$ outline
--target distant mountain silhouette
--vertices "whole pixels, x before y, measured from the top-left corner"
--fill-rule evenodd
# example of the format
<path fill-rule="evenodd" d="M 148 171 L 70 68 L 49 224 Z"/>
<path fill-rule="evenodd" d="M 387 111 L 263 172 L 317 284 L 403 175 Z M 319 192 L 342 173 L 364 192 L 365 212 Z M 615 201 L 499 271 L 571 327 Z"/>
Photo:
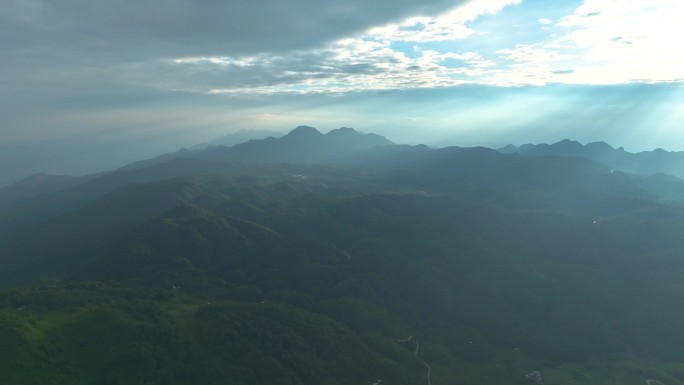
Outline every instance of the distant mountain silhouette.
<path fill-rule="evenodd" d="M 224 199 L 231 203 L 230 213 L 245 213 L 245 220 L 255 215 L 246 200 L 278 201 L 298 196 L 333 183 L 345 189 L 396 194 L 441 194 L 456 191 L 479 196 L 481 191 L 494 191 L 498 194 L 533 191 L 551 196 L 573 194 L 595 194 L 644 201 L 683 200 L 684 181 L 664 175 L 641 177 L 615 172 L 596 162 L 581 157 L 547 156 L 541 157 L 506 154 L 482 147 L 467 148 L 455 147 L 432 149 L 426 146 L 389 145 L 369 147 L 374 144 L 392 143 L 380 136 L 364 135 L 350 129 L 334 130 L 325 135 L 310 127 L 301 126 L 279 139 L 272 138 L 251 141 L 234 147 L 199 153 L 208 154 L 215 159 L 176 158 L 144 168 L 107 173 L 61 191 L 39 194 L 29 189 L 26 194 L 34 197 L 0 212 L 0 243 L 13 266 L 39 266 L 46 269 L 55 269 L 49 263 L 58 263 L 67 268 L 67 258 L 79 258 L 71 249 L 117 238 L 132 226 L 139 225 L 181 204 L 198 203 L 213 207 L 225 207 Z M 316 160 L 336 159 L 328 163 L 310 164 Z M 29 180 L 53 179 L 49 176 L 35 176 Z M 41 259 L 44 255 L 55 257 L 50 261 Z M 225 191 L 230 191 L 230 195 L 220 198 Z M 107 218 L 106 226 L 102 226 L 102 218 Z M 10 275 L 19 280 L 19 272 Z M 75 181 L 68 178 L 64 181 L 70 184 Z M 34 273 L 43 271 L 34 267 Z"/>
<path fill-rule="evenodd" d="M 378 146 L 387 146 L 395 144 L 381 135 L 373 134 L 366 134 L 360 133 L 352 128 L 345 127 L 333 130 L 324 135 L 316 129 L 308 126 L 298 126 L 286 135 L 279 138 L 270 137 L 263 139 L 250 140 L 246 142 L 229 147 L 225 146 L 214 146 L 198 150 L 181 149 L 180 151 L 133 163 L 123 167 L 119 171 L 125 171 L 144 168 L 178 158 L 190 158 L 214 161 L 234 161 L 254 163 L 318 163 L 352 156 L 361 151 Z"/>
<path fill-rule="evenodd" d="M 379 146 L 389 146 L 395 144 L 384 137 L 374 134 L 363 134 L 356 131 L 352 128 L 342 128 L 330 131 L 326 134 L 321 133 L 313 127 L 305 126 L 299 126 L 286 135 L 278 139 L 270 138 L 259 140 L 254 140 L 228 148 L 220 148 L 210 154 L 209 159 L 216 160 L 233 160 L 245 162 L 268 163 L 316 163 L 349 157 L 368 149 Z"/>
<path fill-rule="evenodd" d="M 497 150 L 501 152 L 510 154 L 515 153 L 530 156 L 544 156 L 549 155 L 582 157 L 602 163 L 616 170 L 633 173 L 648 175 L 662 173 L 673 175 L 684 179 L 684 152 L 671 152 L 660 149 L 636 153 L 627 152 L 621 147 L 616 149 L 604 142 L 594 142 L 583 145 L 578 142 L 567 139 L 553 144 L 526 144 L 519 146 L 509 145 Z"/>
<path fill-rule="evenodd" d="M 225 146 L 229 147 L 251 140 L 264 139 L 269 137 L 278 138 L 284 136 L 283 132 L 270 130 L 246 130 L 244 129 L 217 137 L 205 143 L 199 144 L 191 147 L 192 150 L 202 149 L 213 146 Z"/>
<path fill-rule="evenodd" d="M 140 161 L 110 172 L 77 177 L 37 174 L 0 190 L 0 239 L 11 234 L 12 230 L 16 230 L 81 207 L 94 199 L 110 192 L 121 186 L 133 183 L 146 183 L 191 175 L 204 175 L 228 172 L 239 169 L 244 170 L 247 164 L 285 163 L 294 164 L 311 164 L 335 160 L 352 159 L 359 154 L 379 146 L 390 146 L 395 144 L 380 135 L 360 133 L 351 128 L 335 129 L 324 135 L 313 127 L 299 126 L 280 139 L 272 137 L 250 141 L 231 147 L 215 146 L 197 150 L 182 149 L 174 153 L 164 154 L 154 158 Z"/>
<path fill-rule="evenodd" d="M 468 148 L 452 147 L 433 149 L 424 145 L 396 145 L 380 135 L 360 133 L 351 128 L 343 127 L 324 134 L 312 127 L 299 126 L 283 137 L 253 140 L 231 147 L 220 146 L 197 150 L 184 150 L 135 163 L 111 172 L 78 178 L 38 174 L 0 190 L 0 240 L 32 225 L 83 207 L 125 185 L 156 182 L 177 178 L 241 174 L 278 175 L 283 178 L 307 174 L 317 164 L 324 168 L 333 166 L 337 169 L 364 169 L 394 181 L 396 189 L 413 189 L 416 182 L 426 186 L 452 186 L 471 183 L 498 190 L 505 189 L 531 188 L 556 191 L 582 189 L 625 197 L 661 201 L 684 201 L 684 181 L 663 173 L 677 174 L 676 161 L 681 154 L 658 151 L 647 153 L 631 154 L 603 143 L 582 144 L 567 140 L 551 145 L 508 146 L 497 151 L 481 147 Z M 649 175 L 643 176 L 626 174 L 618 170 Z M 671 162 L 656 162 L 659 156 Z"/>

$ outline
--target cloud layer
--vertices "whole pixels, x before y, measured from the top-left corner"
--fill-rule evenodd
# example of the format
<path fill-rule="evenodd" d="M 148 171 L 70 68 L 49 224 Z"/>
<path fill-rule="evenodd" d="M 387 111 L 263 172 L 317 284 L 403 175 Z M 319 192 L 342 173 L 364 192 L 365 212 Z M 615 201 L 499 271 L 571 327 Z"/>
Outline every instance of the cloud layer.
<path fill-rule="evenodd" d="M 140 1 L 103 0 L 95 2 L 84 0 L 2 0 L 0 22 L 4 38 L 0 40 L 3 48 L 26 54 L 32 52 L 37 54 L 63 50 L 69 53 L 89 53 L 86 61 L 101 56 L 144 58 L 193 55 L 214 55 L 282 51 L 307 48 L 396 19 L 418 14 L 423 15 L 437 14 L 457 4 L 452 0 L 431 0 L 418 2 L 411 0 L 381 0 L 370 2 L 359 0 L 263 0 L 259 1 L 239 0 L 148 0 Z"/>
<path fill-rule="evenodd" d="M 572 1 L 576 5 L 560 13 L 558 6 L 532 0 L 392 1 L 333 0 L 324 2 L 314 0 L 222 1 L 159 0 L 131 1 L 102 0 L 94 3 L 83 0 L 0 0 L 0 45 L 4 60 L 0 64 L 0 97 L 5 100 L 6 114 L 25 105 L 53 106 L 57 103 L 110 102 L 146 98 L 150 94 L 184 92 L 257 95 L 355 92 L 373 90 L 445 87 L 469 83 L 504 86 L 557 83 L 586 84 L 678 81 L 684 78 L 684 54 L 672 47 L 672 38 L 680 29 L 684 5 L 674 0 L 635 0 L 623 5 L 607 0 Z"/>
<path fill-rule="evenodd" d="M 473 1 L 434 17 L 414 17 L 368 29 L 364 33 L 343 39 L 317 49 L 293 51 L 286 55 L 266 53 L 241 56 L 212 56 L 180 58 L 172 62 L 177 67 L 169 73 L 185 72 L 193 75 L 192 81 L 183 81 L 195 86 L 194 90 L 212 93 L 247 94 L 298 93 L 331 93 L 370 90 L 445 87 L 470 83 L 501 86 L 538 85 L 553 83 L 580 84 L 616 84 L 634 82 L 670 82 L 684 80 L 684 54 L 671 48 L 672 34 L 680 29 L 679 17 L 684 16 L 684 5 L 671 0 L 639 0 L 623 6 L 611 1 L 589 0 L 554 18 L 544 17 L 529 22 L 522 14 L 494 15 L 511 6 L 526 6 L 519 0 L 500 0 L 496 1 Z M 474 22 L 485 17 L 498 18 L 511 24 L 501 29 L 492 31 Z M 499 35 L 495 45 L 487 45 L 494 34 Z"/>

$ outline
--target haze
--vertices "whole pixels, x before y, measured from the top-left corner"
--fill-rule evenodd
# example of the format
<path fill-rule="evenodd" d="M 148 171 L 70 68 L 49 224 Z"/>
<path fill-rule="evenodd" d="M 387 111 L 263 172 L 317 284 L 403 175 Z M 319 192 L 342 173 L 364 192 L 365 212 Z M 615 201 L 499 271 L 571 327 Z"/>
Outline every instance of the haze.
<path fill-rule="evenodd" d="M 514 0 L 410 0 L 346 1 L 274 0 L 256 2 L 216 1 L 88 1 L 0 0 L 0 117 L 0 186 L 35 172 L 82 174 L 113 168 L 132 161 L 206 141 L 244 128 L 285 131 L 304 123 L 326 131 L 343 126 L 384 135 L 396 142 L 486 146 L 557 141 L 566 138 L 587 142 L 600 140 L 633 151 L 684 148 L 681 125 L 684 114 L 684 54 L 679 45 L 684 5 L 676 0 L 633 0 L 628 3 L 603 0 L 570 1 Z"/>

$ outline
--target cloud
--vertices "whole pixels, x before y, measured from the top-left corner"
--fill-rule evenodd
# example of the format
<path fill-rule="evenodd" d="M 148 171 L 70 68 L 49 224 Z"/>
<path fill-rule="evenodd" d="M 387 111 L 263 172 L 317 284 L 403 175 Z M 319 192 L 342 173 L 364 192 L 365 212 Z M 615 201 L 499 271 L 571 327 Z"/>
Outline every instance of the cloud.
<path fill-rule="evenodd" d="M 490 0 L 488 1 L 470 1 L 450 11 L 435 17 L 413 17 L 398 23 L 392 23 L 370 29 L 367 33 L 367 37 L 375 40 L 397 42 L 397 41 L 422 43 L 465 39 L 476 32 L 467 27 L 467 23 L 481 16 L 495 14 L 507 6 L 520 4 L 523 0 Z"/>
<path fill-rule="evenodd" d="M 518 44 L 512 49 L 506 49 L 497 51 L 503 59 L 521 62 L 548 63 L 569 58 L 569 56 L 561 54 L 555 51 L 543 48 L 539 45 L 534 44 L 530 45 L 526 44 Z"/>
<path fill-rule="evenodd" d="M 444 87 L 476 81 L 478 76 L 484 73 L 486 68 L 494 65 L 491 61 L 472 51 L 446 52 L 423 48 L 426 43 L 466 39 L 475 32 L 465 25 L 481 16 L 495 13 L 509 5 L 519 4 L 521 0 L 498 0 L 494 1 L 472 1 L 436 17 L 412 17 L 400 22 L 372 28 L 357 36 L 341 39 L 319 49 L 294 51 L 283 56 L 267 53 L 251 56 L 178 58 L 171 62 L 179 67 L 175 72 L 199 75 L 210 83 L 195 78 L 196 91 L 217 94 L 334 93 L 342 92 L 435 87 Z M 398 43 L 415 43 L 413 51 L 409 52 L 393 47 Z"/>
<path fill-rule="evenodd" d="M 607 0 L 586 0 L 574 13 L 562 19 L 558 24 L 570 30 L 558 39 L 557 43 L 574 48 L 580 65 L 576 70 L 576 80 L 589 83 L 609 83 L 638 81 L 655 82 L 678 81 L 684 79 L 684 52 L 673 45 L 674 39 L 684 33 L 681 21 L 684 16 L 684 3 L 673 0 L 639 0 L 617 3 Z"/>
<path fill-rule="evenodd" d="M 94 3 L 86 0 L 65 0 L 57 2 L 46 0 L 3 0 L 0 21 L 5 37 L 2 41 L 3 48 L 26 49 L 30 51 L 66 50 L 81 52 L 87 49 L 90 57 L 105 56 L 155 57 L 194 55 L 214 55 L 286 50 L 308 48 L 381 24 L 415 15 L 434 15 L 455 6 L 454 1 L 432 0 L 418 2 L 410 0 L 378 0 L 371 4 L 362 0 L 270 0 L 254 1 L 238 0 L 232 1 L 210 0 L 151 0 L 141 1 L 101 0 Z"/>
<path fill-rule="evenodd" d="M 95 2 L 84 0 L 0 0 L 0 50 L 4 53 L 0 65 L 0 82 L 6 91 L 0 91 L 0 97 L 7 97 L 15 92 L 44 95 L 44 89 L 61 89 L 69 93 L 81 90 L 95 95 L 109 90 L 100 79 L 118 79 L 118 88 L 127 85 L 125 77 L 141 68 L 149 68 L 161 59 L 198 56 L 247 56 L 267 53 L 279 55 L 298 50 L 313 49 L 347 36 L 353 36 L 371 27 L 417 15 L 436 15 L 466 0 L 430 0 L 418 2 L 411 0 L 381 0 L 370 3 L 363 0 L 263 0 L 259 1 L 187 0 L 103 0 Z"/>
<path fill-rule="evenodd" d="M 475 22 L 488 15 L 496 15 L 509 6 L 533 7 L 519 0 L 478 0 L 454 2 L 435 0 L 424 2 L 382 0 L 371 5 L 361 0 L 271 0 L 259 2 L 204 0 L 195 3 L 189 0 L 130 2 L 111 0 L 89 3 L 84 0 L 65 0 L 58 3 L 45 0 L 0 0 L 0 46 L 5 56 L 0 65 L 1 97 L 8 102 L 0 106 L 0 113 L 8 113 L 26 106 L 54 108 L 58 104 L 136 103 L 171 92 L 256 95 L 356 92 L 370 90 L 442 87 L 468 83 L 497 85 L 544 84 L 551 82 L 582 83 L 605 83 L 635 81 L 670 81 L 682 78 L 684 54 L 670 47 L 671 34 L 679 28 L 683 5 L 673 0 L 637 0 L 617 6 L 613 0 L 586 0 L 564 17 L 547 9 L 534 9 L 536 32 L 517 37 L 526 19 L 501 20 L 499 29 L 479 30 Z"/>
<path fill-rule="evenodd" d="M 570 69 L 565 69 L 567 70 L 557 70 L 551 71 L 552 74 L 561 75 L 566 75 L 574 73 L 574 70 Z"/>
<path fill-rule="evenodd" d="M 306 73 L 328 76 L 315 68 L 297 67 L 293 61 L 316 65 L 311 56 L 322 57 L 317 50 L 345 37 L 355 36 L 371 27 L 399 21 L 416 15 L 435 16 L 466 0 L 380 0 L 370 3 L 364 0 L 228 0 L 98 0 L 0 0 L 0 114 L 4 120 L 0 135 L 0 143 L 15 135 L 8 121 L 21 121 L 23 116 L 63 109 L 117 108 L 121 105 L 137 105 L 151 103 L 174 103 L 179 91 L 213 88 L 260 86 L 264 84 L 290 84 L 299 82 Z M 190 57 L 232 57 L 236 59 L 219 71 L 205 63 L 183 66 L 169 64 L 169 60 Z M 373 70 L 361 64 L 344 69 L 349 73 Z M 268 56 L 278 68 L 258 73 L 268 62 Z M 290 74 L 284 68 L 297 68 Z M 281 78 L 268 78 L 269 73 Z"/>
<path fill-rule="evenodd" d="M 521 4 L 515 0 L 473 1 L 436 16 L 413 17 L 369 29 L 364 33 L 339 40 L 330 45 L 311 50 L 294 51 L 284 57 L 267 54 L 203 59 L 205 67 L 197 66 L 189 73 L 206 75 L 206 80 L 215 77 L 214 88 L 210 83 L 192 82 L 196 85 L 205 84 L 204 91 L 233 94 L 332 93 L 370 90 L 445 87 L 468 83 L 476 83 L 503 86 L 560 83 L 609 84 L 614 83 L 676 81 L 684 78 L 684 53 L 672 49 L 670 34 L 678 29 L 684 5 L 671 0 L 639 0 L 618 6 L 615 2 L 607 0 L 587 0 L 565 14 L 554 13 L 552 18 L 539 18 L 535 33 L 531 26 L 516 40 L 516 33 L 526 25 L 524 19 L 512 20 L 511 30 L 477 31 L 473 21 L 499 12 L 508 6 Z M 478 41 L 496 41 L 505 47 L 479 47 Z M 462 40 L 464 46 L 478 49 L 458 49 Z M 442 42 L 446 48 L 438 48 Z"/>
<path fill-rule="evenodd" d="M 202 93 L 262 95 L 277 94 L 336 93 L 342 92 L 435 87 L 444 87 L 464 83 L 484 72 L 493 63 L 474 52 L 455 53 L 430 50 L 421 50 L 410 55 L 383 44 L 359 39 L 351 39 L 338 42 L 328 49 L 312 52 L 293 53 L 286 57 L 273 57 L 269 55 L 235 58 L 197 58 L 169 61 L 168 66 L 178 66 L 177 73 L 172 69 L 166 72 L 175 74 L 167 82 L 180 81 L 179 85 L 191 83 L 195 89 L 189 90 Z M 237 65 L 235 61 L 250 65 Z"/>
<path fill-rule="evenodd" d="M 637 0 L 621 3 L 610 0 L 585 0 L 571 12 L 558 18 L 556 24 L 550 19 L 538 19 L 548 33 L 535 35 L 533 42 L 516 44 L 513 48 L 500 49 L 495 52 L 505 61 L 495 60 L 498 65 L 479 81 L 489 84 L 508 85 L 563 83 L 576 84 L 608 84 L 642 82 L 649 83 L 684 81 L 684 52 L 673 46 L 674 37 L 684 33 L 681 21 L 684 16 L 684 3 L 672 0 Z"/>

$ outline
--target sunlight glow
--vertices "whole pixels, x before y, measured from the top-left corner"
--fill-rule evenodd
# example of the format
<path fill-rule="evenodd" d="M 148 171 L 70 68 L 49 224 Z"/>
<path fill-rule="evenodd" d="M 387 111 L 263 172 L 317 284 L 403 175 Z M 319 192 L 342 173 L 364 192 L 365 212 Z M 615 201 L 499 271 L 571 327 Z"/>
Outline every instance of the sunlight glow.
<path fill-rule="evenodd" d="M 672 45 L 676 38 L 684 34 L 684 3 L 672 0 L 637 0 L 627 3 L 610 0 L 587 0 L 562 17 L 526 19 L 506 13 L 507 6 L 534 7 L 533 3 L 527 3 L 520 0 L 474 0 L 436 17 L 416 16 L 400 22 L 372 28 L 360 35 L 347 37 L 318 50 L 291 52 L 287 55 L 275 56 L 265 53 L 252 56 L 181 58 L 172 60 L 169 64 L 188 68 L 195 80 L 198 74 L 205 74 L 208 81 L 225 77 L 223 84 L 195 84 L 197 89 L 210 94 L 307 94 L 355 92 L 359 91 L 446 87 L 467 84 L 502 86 L 561 84 L 610 84 L 671 82 L 684 79 L 684 51 Z M 497 21 L 500 29 L 482 30 L 475 21 L 488 18 Z M 259 79 L 259 84 L 240 84 L 243 78 Z M 481 40 L 497 44 L 478 44 Z"/>
<path fill-rule="evenodd" d="M 684 34 L 684 27 L 681 21 L 684 17 L 684 2 L 668 0 L 655 1 L 649 0 L 636 0 L 617 4 L 613 1 L 605 0 L 587 0 L 575 13 L 562 20 L 559 25 L 573 30 L 559 39 L 559 43 L 569 43 L 582 50 L 582 61 L 576 75 L 576 81 L 591 83 L 605 83 L 635 81 L 641 80 L 653 82 L 684 80 L 684 51 L 672 44 Z"/>

